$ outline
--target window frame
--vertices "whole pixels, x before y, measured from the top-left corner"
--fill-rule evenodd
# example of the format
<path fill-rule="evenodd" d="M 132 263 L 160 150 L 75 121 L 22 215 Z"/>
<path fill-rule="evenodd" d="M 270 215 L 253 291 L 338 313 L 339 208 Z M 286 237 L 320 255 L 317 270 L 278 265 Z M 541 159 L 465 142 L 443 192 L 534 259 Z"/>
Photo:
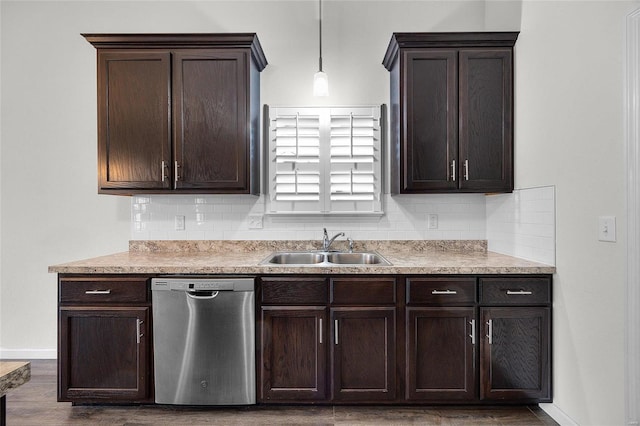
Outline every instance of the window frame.
<path fill-rule="evenodd" d="M 316 107 L 284 106 L 264 106 L 265 182 L 266 215 L 383 215 L 384 165 L 384 149 L 386 138 L 386 104 L 375 106 L 320 106 Z"/>

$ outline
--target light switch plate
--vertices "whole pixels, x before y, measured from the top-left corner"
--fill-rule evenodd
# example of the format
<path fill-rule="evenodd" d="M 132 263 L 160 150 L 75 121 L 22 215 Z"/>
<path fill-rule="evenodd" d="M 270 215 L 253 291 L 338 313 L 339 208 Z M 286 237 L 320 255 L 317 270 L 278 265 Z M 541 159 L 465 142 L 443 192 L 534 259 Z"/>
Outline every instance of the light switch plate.
<path fill-rule="evenodd" d="M 599 241 L 608 242 L 616 242 L 616 216 L 600 216 L 598 226 L 598 237 Z"/>

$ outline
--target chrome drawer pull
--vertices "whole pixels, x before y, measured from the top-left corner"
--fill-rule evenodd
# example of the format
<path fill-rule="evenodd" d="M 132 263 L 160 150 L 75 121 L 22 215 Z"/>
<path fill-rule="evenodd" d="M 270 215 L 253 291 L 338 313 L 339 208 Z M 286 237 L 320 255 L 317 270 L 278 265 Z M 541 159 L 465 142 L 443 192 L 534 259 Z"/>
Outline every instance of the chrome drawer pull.
<path fill-rule="evenodd" d="M 486 337 L 488 338 L 488 344 L 491 345 L 493 344 L 493 326 L 492 319 L 489 319 L 486 323 L 488 326 L 488 333 Z"/>
<path fill-rule="evenodd" d="M 111 293 L 111 290 L 109 289 L 105 290 L 89 290 L 85 291 L 85 294 L 90 295 L 107 295 Z"/>
<path fill-rule="evenodd" d="M 434 290 L 432 291 L 432 295 L 454 295 L 458 293 L 456 292 L 458 291 L 446 289 L 448 290 Z"/>
<path fill-rule="evenodd" d="M 476 340 L 475 323 L 476 322 L 475 319 L 472 319 L 469 323 L 471 327 L 471 333 L 469 336 L 471 339 L 472 346 L 476 344 Z"/>
<path fill-rule="evenodd" d="M 320 318 L 319 321 L 319 344 L 322 344 L 323 342 L 323 335 L 322 322 L 322 318 Z"/>
<path fill-rule="evenodd" d="M 141 341 L 141 339 L 144 335 L 145 334 L 141 333 L 141 325 L 145 322 L 139 319 L 136 319 L 136 341 L 138 345 Z"/>
<path fill-rule="evenodd" d="M 512 290 L 507 290 L 506 293 L 508 295 L 531 295 L 534 294 L 530 291 L 520 290 L 516 291 Z"/>
<path fill-rule="evenodd" d="M 334 322 L 335 330 L 335 345 L 338 345 L 339 343 L 339 339 L 338 335 L 339 325 L 337 318 Z"/>

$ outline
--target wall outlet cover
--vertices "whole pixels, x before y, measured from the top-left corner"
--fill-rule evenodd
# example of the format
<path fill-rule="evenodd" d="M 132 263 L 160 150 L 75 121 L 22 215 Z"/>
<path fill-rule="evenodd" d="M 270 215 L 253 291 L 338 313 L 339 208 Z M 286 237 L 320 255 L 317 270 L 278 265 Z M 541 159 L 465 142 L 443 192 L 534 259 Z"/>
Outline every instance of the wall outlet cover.
<path fill-rule="evenodd" d="M 183 215 L 176 215 L 175 218 L 175 230 L 178 231 L 184 231 L 185 229 L 185 216 Z"/>
<path fill-rule="evenodd" d="M 428 229 L 438 229 L 438 215 L 436 214 L 429 214 L 428 217 Z"/>
<path fill-rule="evenodd" d="M 248 224 L 249 229 L 262 229 L 263 227 L 263 215 L 249 215 L 249 226 Z"/>

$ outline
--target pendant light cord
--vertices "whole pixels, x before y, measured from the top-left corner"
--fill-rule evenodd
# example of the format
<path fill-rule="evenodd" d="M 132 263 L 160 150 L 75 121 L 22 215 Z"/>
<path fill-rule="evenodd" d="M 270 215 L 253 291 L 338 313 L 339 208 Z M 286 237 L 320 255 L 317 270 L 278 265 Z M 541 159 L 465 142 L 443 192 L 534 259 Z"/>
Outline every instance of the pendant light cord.
<path fill-rule="evenodd" d="M 322 72 L 322 0 L 319 0 L 319 71 Z"/>

